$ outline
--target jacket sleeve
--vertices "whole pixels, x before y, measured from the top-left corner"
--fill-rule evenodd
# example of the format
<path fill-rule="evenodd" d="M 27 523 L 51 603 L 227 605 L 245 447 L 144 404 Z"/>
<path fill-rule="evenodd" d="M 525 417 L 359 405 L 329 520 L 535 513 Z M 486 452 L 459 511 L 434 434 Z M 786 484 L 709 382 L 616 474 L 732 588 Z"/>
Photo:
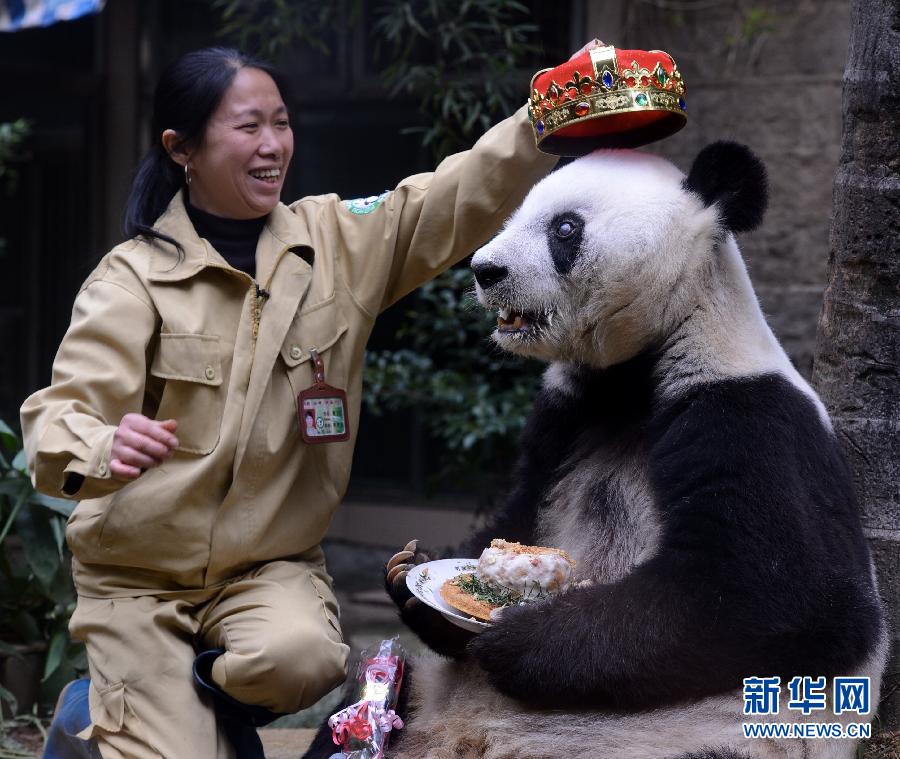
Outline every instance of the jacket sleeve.
<path fill-rule="evenodd" d="M 36 392 L 27 399 L 21 409 L 21 421 L 29 469 L 35 489 L 46 494 L 83 500 L 102 496 L 121 488 L 127 481 L 112 478 L 109 470 L 110 452 L 116 428 L 125 413 L 142 411 L 146 379 L 147 347 L 157 328 L 157 316 L 146 294 L 113 279 L 95 278 L 88 281 L 75 300 L 71 322 L 55 358 L 50 386 Z"/>
<path fill-rule="evenodd" d="M 518 206 L 532 186 L 552 169 L 558 158 L 537 151 L 526 107 L 521 109 L 486 132 L 470 150 L 445 158 L 434 172 L 415 175 L 401 181 L 395 189 L 368 203 L 342 201 L 334 195 L 303 199 L 294 205 L 295 212 L 308 214 L 310 229 L 335 230 L 341 270 L 349 289 L 361 307 L 374 316 L 429 279 L 431 279 L 484 244 Z"/>

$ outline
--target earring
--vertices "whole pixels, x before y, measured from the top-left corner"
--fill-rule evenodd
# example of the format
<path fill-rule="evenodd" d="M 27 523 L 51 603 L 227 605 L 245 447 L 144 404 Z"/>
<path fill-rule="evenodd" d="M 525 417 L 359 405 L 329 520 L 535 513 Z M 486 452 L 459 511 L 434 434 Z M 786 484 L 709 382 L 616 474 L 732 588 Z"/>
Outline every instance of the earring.
<path fill-rule="evenodd" d="M 191 185 L 191 175 L 189 165 L 186 163 L 184 166 L 185 182 L 187 185 Z"/>

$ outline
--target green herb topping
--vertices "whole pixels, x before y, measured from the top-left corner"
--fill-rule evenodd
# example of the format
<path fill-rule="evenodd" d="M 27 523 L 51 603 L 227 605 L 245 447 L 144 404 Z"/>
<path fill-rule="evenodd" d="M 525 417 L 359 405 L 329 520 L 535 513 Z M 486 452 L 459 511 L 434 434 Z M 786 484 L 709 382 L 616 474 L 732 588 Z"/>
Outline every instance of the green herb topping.
<path fill-rule="evenodd" d="M 460 589 L 474 596 L 476 600 L 485 602 L 493 606 L 502 607 L 517 603 L 521 599 L 521 595 L 508 589 L 487 584 L 473 574 L 463 574 L 458 577 L 456 582 Z"/>

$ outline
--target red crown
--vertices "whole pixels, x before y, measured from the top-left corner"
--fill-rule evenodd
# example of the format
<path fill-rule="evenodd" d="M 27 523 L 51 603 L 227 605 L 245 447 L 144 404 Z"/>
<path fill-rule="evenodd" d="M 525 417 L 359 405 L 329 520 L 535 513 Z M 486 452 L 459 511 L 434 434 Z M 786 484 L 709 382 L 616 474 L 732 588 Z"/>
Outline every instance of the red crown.
<path fill-rule="evenodd" d="M 666 137 L 680 130 L 686 123 L 685 85 L 673 59 L 663 51 L 620 50 L 610 46 L 595 46 L 559 66 L 537 72 L 532 79 L 529 111 L 537 145 L 542 151 L 558 155 L 577 156 L 602 147 L 637 147 Z"/>

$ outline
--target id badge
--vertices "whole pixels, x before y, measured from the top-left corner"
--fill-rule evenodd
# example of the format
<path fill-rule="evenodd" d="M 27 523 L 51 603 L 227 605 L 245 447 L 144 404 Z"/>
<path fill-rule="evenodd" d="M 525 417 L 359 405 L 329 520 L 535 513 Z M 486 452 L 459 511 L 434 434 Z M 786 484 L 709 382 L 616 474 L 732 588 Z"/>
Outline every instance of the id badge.
<path fill-rule="evenodd" d="M 317 444 L 346 441 L 350 435 L 347 408 L 346 392 L 342 389 L 334 387 L 325 383 L 324 364 L 315 349 L 310 349 L 310 357 L 314 365 L 315 384 L 299 393 L 297 401 L 298 415 L 301 434 L 304 441 L 309 444 Z"/>

